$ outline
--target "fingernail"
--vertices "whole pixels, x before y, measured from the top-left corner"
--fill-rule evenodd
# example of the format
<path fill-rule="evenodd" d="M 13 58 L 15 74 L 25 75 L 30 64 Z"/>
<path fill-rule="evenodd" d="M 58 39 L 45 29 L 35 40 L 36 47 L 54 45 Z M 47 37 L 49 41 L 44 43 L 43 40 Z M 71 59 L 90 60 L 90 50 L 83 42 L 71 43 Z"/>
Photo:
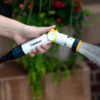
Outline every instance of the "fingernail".
<path fill-rule="evenodd" d="M 52 25 L 52 27 L 56 27 L 56 25 Z"/>
<path fill-rule="evenodd" d="M 30 56 L 32 57 L 36 56 L 34 55 L 34 54 Z"/>

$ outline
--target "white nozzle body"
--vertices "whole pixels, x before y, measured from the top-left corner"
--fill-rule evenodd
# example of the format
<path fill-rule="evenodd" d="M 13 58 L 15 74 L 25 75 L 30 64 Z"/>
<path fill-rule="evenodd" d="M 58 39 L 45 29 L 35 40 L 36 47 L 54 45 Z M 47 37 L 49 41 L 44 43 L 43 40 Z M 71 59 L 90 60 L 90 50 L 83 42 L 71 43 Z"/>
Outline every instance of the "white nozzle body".
<path fill-rule="evenodd" d="M 70 48 L 72 48 L 73 44 L 75 40 L 74 38 L 70 37 L 67 36 L 67 35 L 57 32 L 57 40 L 56 38 L 55 42 L 61 45 L 64 45 Z"/>
<path fill-rule="evenodd" d="M 57 31 L 53 29 L 52 28 L 50 32 L 47 33 L 49 34 L 43 34 L 42 36 L 38 37 L 35 39 L 33 39 L 21 45 L 22 49 L 25 54 L 27 54 L 32 51 L 32 50 L 38 46 L 45 45 L 43 44 L 48 44 L 52 42 L 55 42 L 61 45 L 64 45 L 70 48 L 72 48 L 73 44 L 75 40 L 74 38 L 70 37 L 67 36 L 67 35 L 60 33 Z"/>
<path fill-rule="evenodd" d="M 48 35 L 44 34 L 43 35 L 35 39 L 33 39 L 21 45 L 22 49 L 25 54 L 27 54 L 32 51 L 32 50 L 38 46 L 41 46 L 42 45 L 51 43 L 51 41 L 48 41 L 47 36 Z"/>
<path fill-rule="evenodd" d="M 49 41 L 52 41 L 57 43 L 61 45 L 64 45 L 70 48 L 72 48 L 73 42 L 74 44 L 75 39 L 71 37 L 68 37 L 67 35 L 57 32 L 59 31 L 51 30 L 52 31 L 48 33 L 47 37 Z"/>

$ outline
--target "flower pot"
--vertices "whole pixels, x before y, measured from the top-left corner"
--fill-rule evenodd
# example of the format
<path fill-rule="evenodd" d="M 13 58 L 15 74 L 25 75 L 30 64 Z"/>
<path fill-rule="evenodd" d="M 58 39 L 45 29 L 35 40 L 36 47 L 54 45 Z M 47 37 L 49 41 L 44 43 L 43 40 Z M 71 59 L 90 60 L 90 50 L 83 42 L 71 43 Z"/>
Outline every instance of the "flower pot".
<path fill-rule="evenodd" d="M 32 97 L 30 92 L 29 85 L 27 82 L 27 78 L 26 73 L 22 66 L 21 65 L 14 62 L 8 62 L 1 65 L 3 66 L 0 70 L 0 100 L 32 100 L 31 96 Z"/>
<path fill-rule="evenodd" d="M 40 100 L 91 100 L 90 85 L 90 71 L 87 65 L 83 63 L 78 62 L 77 67 L 77 68 L 76 72 L 71 73 L 71 77 L 70 81 L 66 80 L 62 82 L 59 82 L 58 85 L 55 86 L 53 81 L 50 78 L 50 74 L 47 75 L 43 80 L 43 98 Z M 30 92 L 29 84 L 27 82 L 27 76 L 25 71 L 22 66 L 22 65 L 19 64 L 14 62 L 5 62 L 7 63 L 1 65 L 5 67 L 2 67 L 0 70 L 0 100 L 32 100 L 32 96 Z"/>
<path fill-rule="evenodd" d="M 69 47 L 64 46 L 60 45 L 59 44 L 57 55 L 56 53 L 57 57 L 58 58 L 62 61 L 65 61 L 71 56 L 72 52 Z M 67 26 L 61 26 L 61 31 L 63 34 L 67 34 L 68 36 L 69 27 Z M 73 30 L 72 28 L 70 36 L 73 36 L 74 32 L 74 28 Z"/>

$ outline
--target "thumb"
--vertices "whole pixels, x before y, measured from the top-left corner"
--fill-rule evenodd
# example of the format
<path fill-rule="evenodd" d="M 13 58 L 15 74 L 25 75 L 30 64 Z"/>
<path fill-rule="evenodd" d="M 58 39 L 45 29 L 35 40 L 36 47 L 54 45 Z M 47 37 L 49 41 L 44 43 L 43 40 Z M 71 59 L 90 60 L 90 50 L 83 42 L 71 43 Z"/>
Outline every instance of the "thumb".
<path fill-rule="evenodd" d="M 53 25 L 49 27 L 41 27 L 39 30 L 41 34 L 44 33 L 51 31 L 49 30 L 52 29 L 56 28 L 56 25 Z"/>

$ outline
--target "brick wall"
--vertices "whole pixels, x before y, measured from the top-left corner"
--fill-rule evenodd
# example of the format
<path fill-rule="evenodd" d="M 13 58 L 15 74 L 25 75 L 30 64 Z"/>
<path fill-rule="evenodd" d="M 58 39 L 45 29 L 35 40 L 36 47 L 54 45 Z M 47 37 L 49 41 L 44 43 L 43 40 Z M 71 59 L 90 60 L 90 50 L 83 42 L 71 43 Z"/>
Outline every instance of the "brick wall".
<path fill-rule="evenodd" d="M 100 3 L 100 0 L 83 0 L 81 1 L 85 4 L 89 4 Z"/>
<path fill-rule="evenodd" d="M 89 66 L 91 70 L 91 88 L 92 96 L 92 100 L 100 100 L 100 66 L 98 66 L 95 64 L 94 64 L 87 59 L 85 57 L 85 60 Z"/>
<path fill-rule="evenodd" d="M 100 44 L 100 21 L 96 19 L 95 19 L 85 18 L 93 24 L 93 26 L 91 27 L 86 27 L 86 25 L 83 29 L 83 31 L 82 40 L 93 44 Z M 91 70 L 91 88 L 92 96 L 92 100 L 100 100 L 100 66 L 98 66 L 95 64 L 94 64 L 87 59 L 85 57 L 85 60 L 89 66 Z M 92 0 L 94 3 L 94 4 L 89 3 L 91 4 L 83 6 L 87 9 L 91 10 L 91 12 L 95 14 L 98 18 L 100 18 L 100 0 L 99 1 L 97 0 L 96 1 L 96 2 Z M 86 2 L 88 0 L 82 0 Z M 99 3 L 96 3 L 97 2 Z"/>

